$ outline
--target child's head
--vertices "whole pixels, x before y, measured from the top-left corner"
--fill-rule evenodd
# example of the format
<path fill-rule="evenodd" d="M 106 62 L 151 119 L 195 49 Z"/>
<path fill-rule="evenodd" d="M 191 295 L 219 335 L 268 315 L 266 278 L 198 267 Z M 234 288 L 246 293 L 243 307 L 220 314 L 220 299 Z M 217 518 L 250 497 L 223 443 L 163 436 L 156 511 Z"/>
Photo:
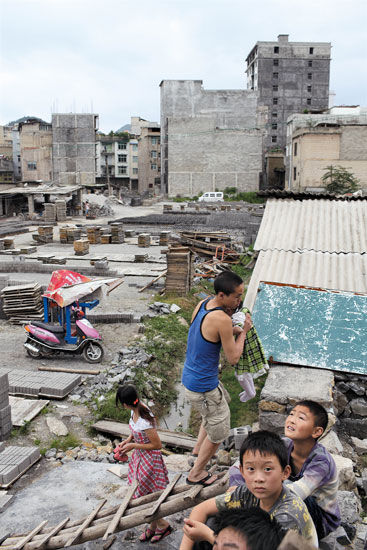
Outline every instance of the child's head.
<path fill-rule="evenodd" d="M 276 500 L 280 495 L 282 488 L 282 482 L 289 477 L 290 469 L 288 462 L 287 450 L 282 440 L 277 434 L 267 431 L 260 431 L 249 435 L 243 443 L 240 452 L 240 471 L 246 482 L 248 488 L 258 499 Z"/>
<path fill-rule="evenodd" d="M 121 405 L 126 406 L 132 408 L 137 406 L 139 402 L 139 397 L 136 389 L 132 384 L 127 384 L 122 386 L 119 386 L 116 395 L 116 407 L 120 403 Z"/>
<path fill-rule="evenodd" d="M 215 517 L 215 522 L 213 528 L 215 536 L 215 541 L 213 546 L 213 550 L 223 550 L 227 548 L 242 550 L 276 550 L 284 537 L 285 532 L 277 522 L 276 520 L 272 519 L 268 513 L 258 507 L 246 509 L 242 508 L 221 511 Z"/>
<path fill-rule="evenodd" d="M 326 430 L 328 423 L 328 416 L 324 407 L 316 402 L 311 400 L 304 400 L 297 403 L 290 412 L 285 423 L 285 435 L 291 439 L 301 441 L 309 439 L 317 440 Z"/>

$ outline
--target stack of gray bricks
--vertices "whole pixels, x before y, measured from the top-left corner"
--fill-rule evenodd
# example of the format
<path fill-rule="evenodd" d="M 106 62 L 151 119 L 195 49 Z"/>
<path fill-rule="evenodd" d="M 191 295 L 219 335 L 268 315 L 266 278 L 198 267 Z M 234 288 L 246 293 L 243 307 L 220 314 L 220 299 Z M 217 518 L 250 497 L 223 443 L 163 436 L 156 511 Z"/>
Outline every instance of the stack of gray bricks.
<path fill-rule="evenodd" d="M 40 458 L 40 452 L 38 447 L 29 447 L 9 446 L 4 448 L 3 444 L 0 443 L 0 487 L 5 487 L 12 483 Z"/>
<path fill-rule="evenodd" d="M 10 434 L 12 429 L 11 414 L 11 408 L 9 402 L 9 383 L 7 374 L 0 375 L 0 441 L 4 441 L 8 438 Z"/>

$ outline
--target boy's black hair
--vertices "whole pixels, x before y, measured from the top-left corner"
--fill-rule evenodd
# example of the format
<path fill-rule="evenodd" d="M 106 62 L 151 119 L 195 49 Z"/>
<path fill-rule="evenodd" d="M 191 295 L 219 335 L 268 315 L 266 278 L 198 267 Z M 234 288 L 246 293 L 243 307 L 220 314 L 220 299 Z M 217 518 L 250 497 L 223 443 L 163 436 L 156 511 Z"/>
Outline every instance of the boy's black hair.
<path fill-rule="evenodd" d="M 251 434 L 246 438 L 241 447 L 240 452 L 240 463 L 243 464 L 243 457 L 246 451 L 250 451 L 254 453 L 257 451 L 262 455 L 275 455 L 278 459 L 283 471 L 288 464 L 288 454 L 284 443 L 280 436 L 270 431 L 262 430 Z"/>
<path fill-rule="evenodd" d="M 224 271 L 217 276 L 214 281 L 214 289 L 216 294 L 222 292 L 227 296 L 234 292 L 236 288 L 243 283 L 243 279 L 235 273 L 231 271 Z"/>
<path fill-rule="evenodd" d="M 284 537 L 286 532 L 278 523 L 274 518 L 273 520 L 267 512 L 257 507 L 245 509 L 243 508 L 227 510 L 218 513 L 215 517 L 213 528 L 215 536 L 223 529 L 231 528 L 240 534 L 245 539 L 247 550 L 276 550 Z"/>
<path fill-rule="evenodd" d="M 310 413 L 314 416 L 315 421 L 314 426 L 323 428 L 323 431 L 325 431 L 327 427 L 328 423 L 328 416 L 327 412 L 323 406 L 316 402 L 311 400 L 303 400 L 296 403 L 293 408 L 298 405 L 303 406 L 309 409 Z"/>

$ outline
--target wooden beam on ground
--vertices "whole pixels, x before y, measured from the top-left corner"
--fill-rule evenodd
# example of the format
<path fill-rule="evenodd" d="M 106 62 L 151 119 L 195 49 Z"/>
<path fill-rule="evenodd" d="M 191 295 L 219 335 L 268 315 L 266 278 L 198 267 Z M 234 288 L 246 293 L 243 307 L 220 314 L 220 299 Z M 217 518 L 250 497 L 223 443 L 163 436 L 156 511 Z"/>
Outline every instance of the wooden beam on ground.
<path fill-rule="evenodd" d="M 162 277 L 166 275 L 167 274 L 167 270 L 163 272 L 158 276 L 152 280 L 146 285 L 138 290 L 139 293 L 143 291 L 148 288 Z"/>
<path fill-rule="evenodd" d="M 66 524 L 69 520 L 70 518 L 68 517 L 63 520 L 48 533 L 39 541 L 38 542 L 37 550 L 42 548 L 46 546 L 46 544 L 50 539 L 52 537 L 58 533 Z"/>
<path fill-rule="evenodd" d="M 72 373 L 81 374 L 87 374 L 96 375 L 100 373 L 100 370 L 96 369 L 92 370 L 93 369 L 79 369 L 75 368 L 57 367 L 39 366 L 38 369 L 39 371 L 60 372 Z"/>
<path fill-rule="evenodd" d="M 47 524 L 47 520 L 45 520 L 42 522 L 26 536 L 13 547 L 13 550 L 20 550 L 24 548 L 25 544 L 29 542 L 34 536 L 35 535 Z"/>
<path fill-rule="evenodd" d="M 174 487 L 181 476 L 181 473 L 178 473 L 169 484 L 163 492 L 154 506 L 150 513 L 146 516 L 147 518 L 154 515 L 160 506 L 161 504 L 167 497 L 171 492 Z"/>
<path fill-rule="evenodd" d="M 157 431 L 162 443 L 168 445 L 181 448 L 187 450 L 192 451 L 196 443 L 196 439 L 187 434 L 160 429 L 157 430 Z M 130 435 L 130 430 L 128 425 L 120 422 L 106 420 L 102 420 L 95 423 L 92 427 L 98 431 L 112 434 L 119 437 L 125 438 Z"/>
<path fill-rule="evenodd" d="M 119 278 L 118 280 L 112 283 L 108 284 L 108 288 L 109 287 L 106 294 L 109 295 L 110 293 L 111 292 L 119 286 L 124 282 L 124 280 L 123 278 Z"/>
<path fill-rule="evenodd" d="M 121 518 L 125 512 L 132 497 L 135 491 L 138 486 L 137 480 L 134 480 L 134 482 L 130 488 L 129 488 L 125 497 L 115 514 L 113 518 L 109 524 L 103 537 L 103 540 L 107 540 L 110 535 L 113 534 Z"/>
<path fill-rule="evenodd" d="M 72 545 L 83 533 L 84 531 L 90 524 L 98 513 L 99 511 L 107 501 L 107 499 L 104 499 L 97 507 L 97 508 L 92 511 L 83 523 L 76 532 L 76 533 L 66 540 L 64 547 L 68 547 Z"/>

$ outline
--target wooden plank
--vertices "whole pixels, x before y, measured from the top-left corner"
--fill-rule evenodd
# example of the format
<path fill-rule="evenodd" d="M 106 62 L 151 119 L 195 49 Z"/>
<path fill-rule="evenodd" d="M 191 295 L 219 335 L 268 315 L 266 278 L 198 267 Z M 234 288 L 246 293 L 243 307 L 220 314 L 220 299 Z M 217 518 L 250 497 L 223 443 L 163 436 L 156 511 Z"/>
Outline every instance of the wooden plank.
<path fill-rule="evenodd" d="M 133 484 L 131 486 L 128 490 L 125 497 L 108 526 L 105 532 L 102 540 L 106 540 L 110 535 L 114 533 L 122 517 L 125 512 L 132 497 L 135 491 L 138 486 L 138 481 L 134 480 Z"/>
<path fill-rule="evenodd" d="M 69 520 L 70 518 L 68 517 L 63 520 L 57 525 L 39 541 L 37 541 L 38 545 L 36 548 L 39 549 L 43 548 L 50 539 L 50 538 L 58 533 L 66 524 Z"/>
<path fill-rule="evenodd" d="M 79 528 L 66 542 L 63 547 L 68 547 L 72 545 L 79 537 L 83 532 L 90 524 L 103 506 L 107 501 L 107 499 L 104 499 L 97 507 L 97 508 L 92 511 Z"/>
<path fill-rule="evenodd" d="M 196 439 L 188 435 L 177 432 L 159 429 L 157 431 L 162 443 L 189 450 L 193 449 L 196 443 Z M 126 437 L 131 433 L 128 425 L 120 422 L 105 420 L 95 422 L 92 427 L 98 431 L 109 433 L 117 436 Z"/>
<path fill-rule="evenodd" d="M 47 524 L 47 520 L 44 520 L 34 529 L 26 536 L 13 547 L 13 550 L 20 550 L 24 547 L 26 543 L 30 541 L 33 537 L 35 535 Z"/>
<path fill-rule="evenodd" d="M 81 374 L 90 374 L 92 375 L 96 374 L 96 375 L 100 373 L 100 370 L 96 369 L 79 369 L 75 368 L 59 367 L 49 367 L 39 366 L 38 369 L 39 371 L 60 372 L 72 373 Z"/>
<path fill-rule="evenodd" d="M 36 399 L 27 399 L 13 396 L 9 396 L 9 403 L 11 407 L 11 414 L 12 424 L 15 426 L 22 426 L 26 422 L 31 421 L 44 407 L 48 405 L 49 400 Z"/>
<path fill-rule="evenodd" d="M 162 277 L 166 275 L 167 273 L 167 271 L 165 271 L 163 272 L 152 280 L 146 285 L 138 290 L 139 293 L 143 291 L 149 287 L 157 281 Z"/>
<path fill-rule="evenodd" d="M 177 482 L 180 478 L 182 473 L 178 473 L 169 484 L 163 492 L 156 503 L 151 511 L 147 516 L 148 517 L 153 516 L 156 512 L 162 503 L 170 493 Z"/>

